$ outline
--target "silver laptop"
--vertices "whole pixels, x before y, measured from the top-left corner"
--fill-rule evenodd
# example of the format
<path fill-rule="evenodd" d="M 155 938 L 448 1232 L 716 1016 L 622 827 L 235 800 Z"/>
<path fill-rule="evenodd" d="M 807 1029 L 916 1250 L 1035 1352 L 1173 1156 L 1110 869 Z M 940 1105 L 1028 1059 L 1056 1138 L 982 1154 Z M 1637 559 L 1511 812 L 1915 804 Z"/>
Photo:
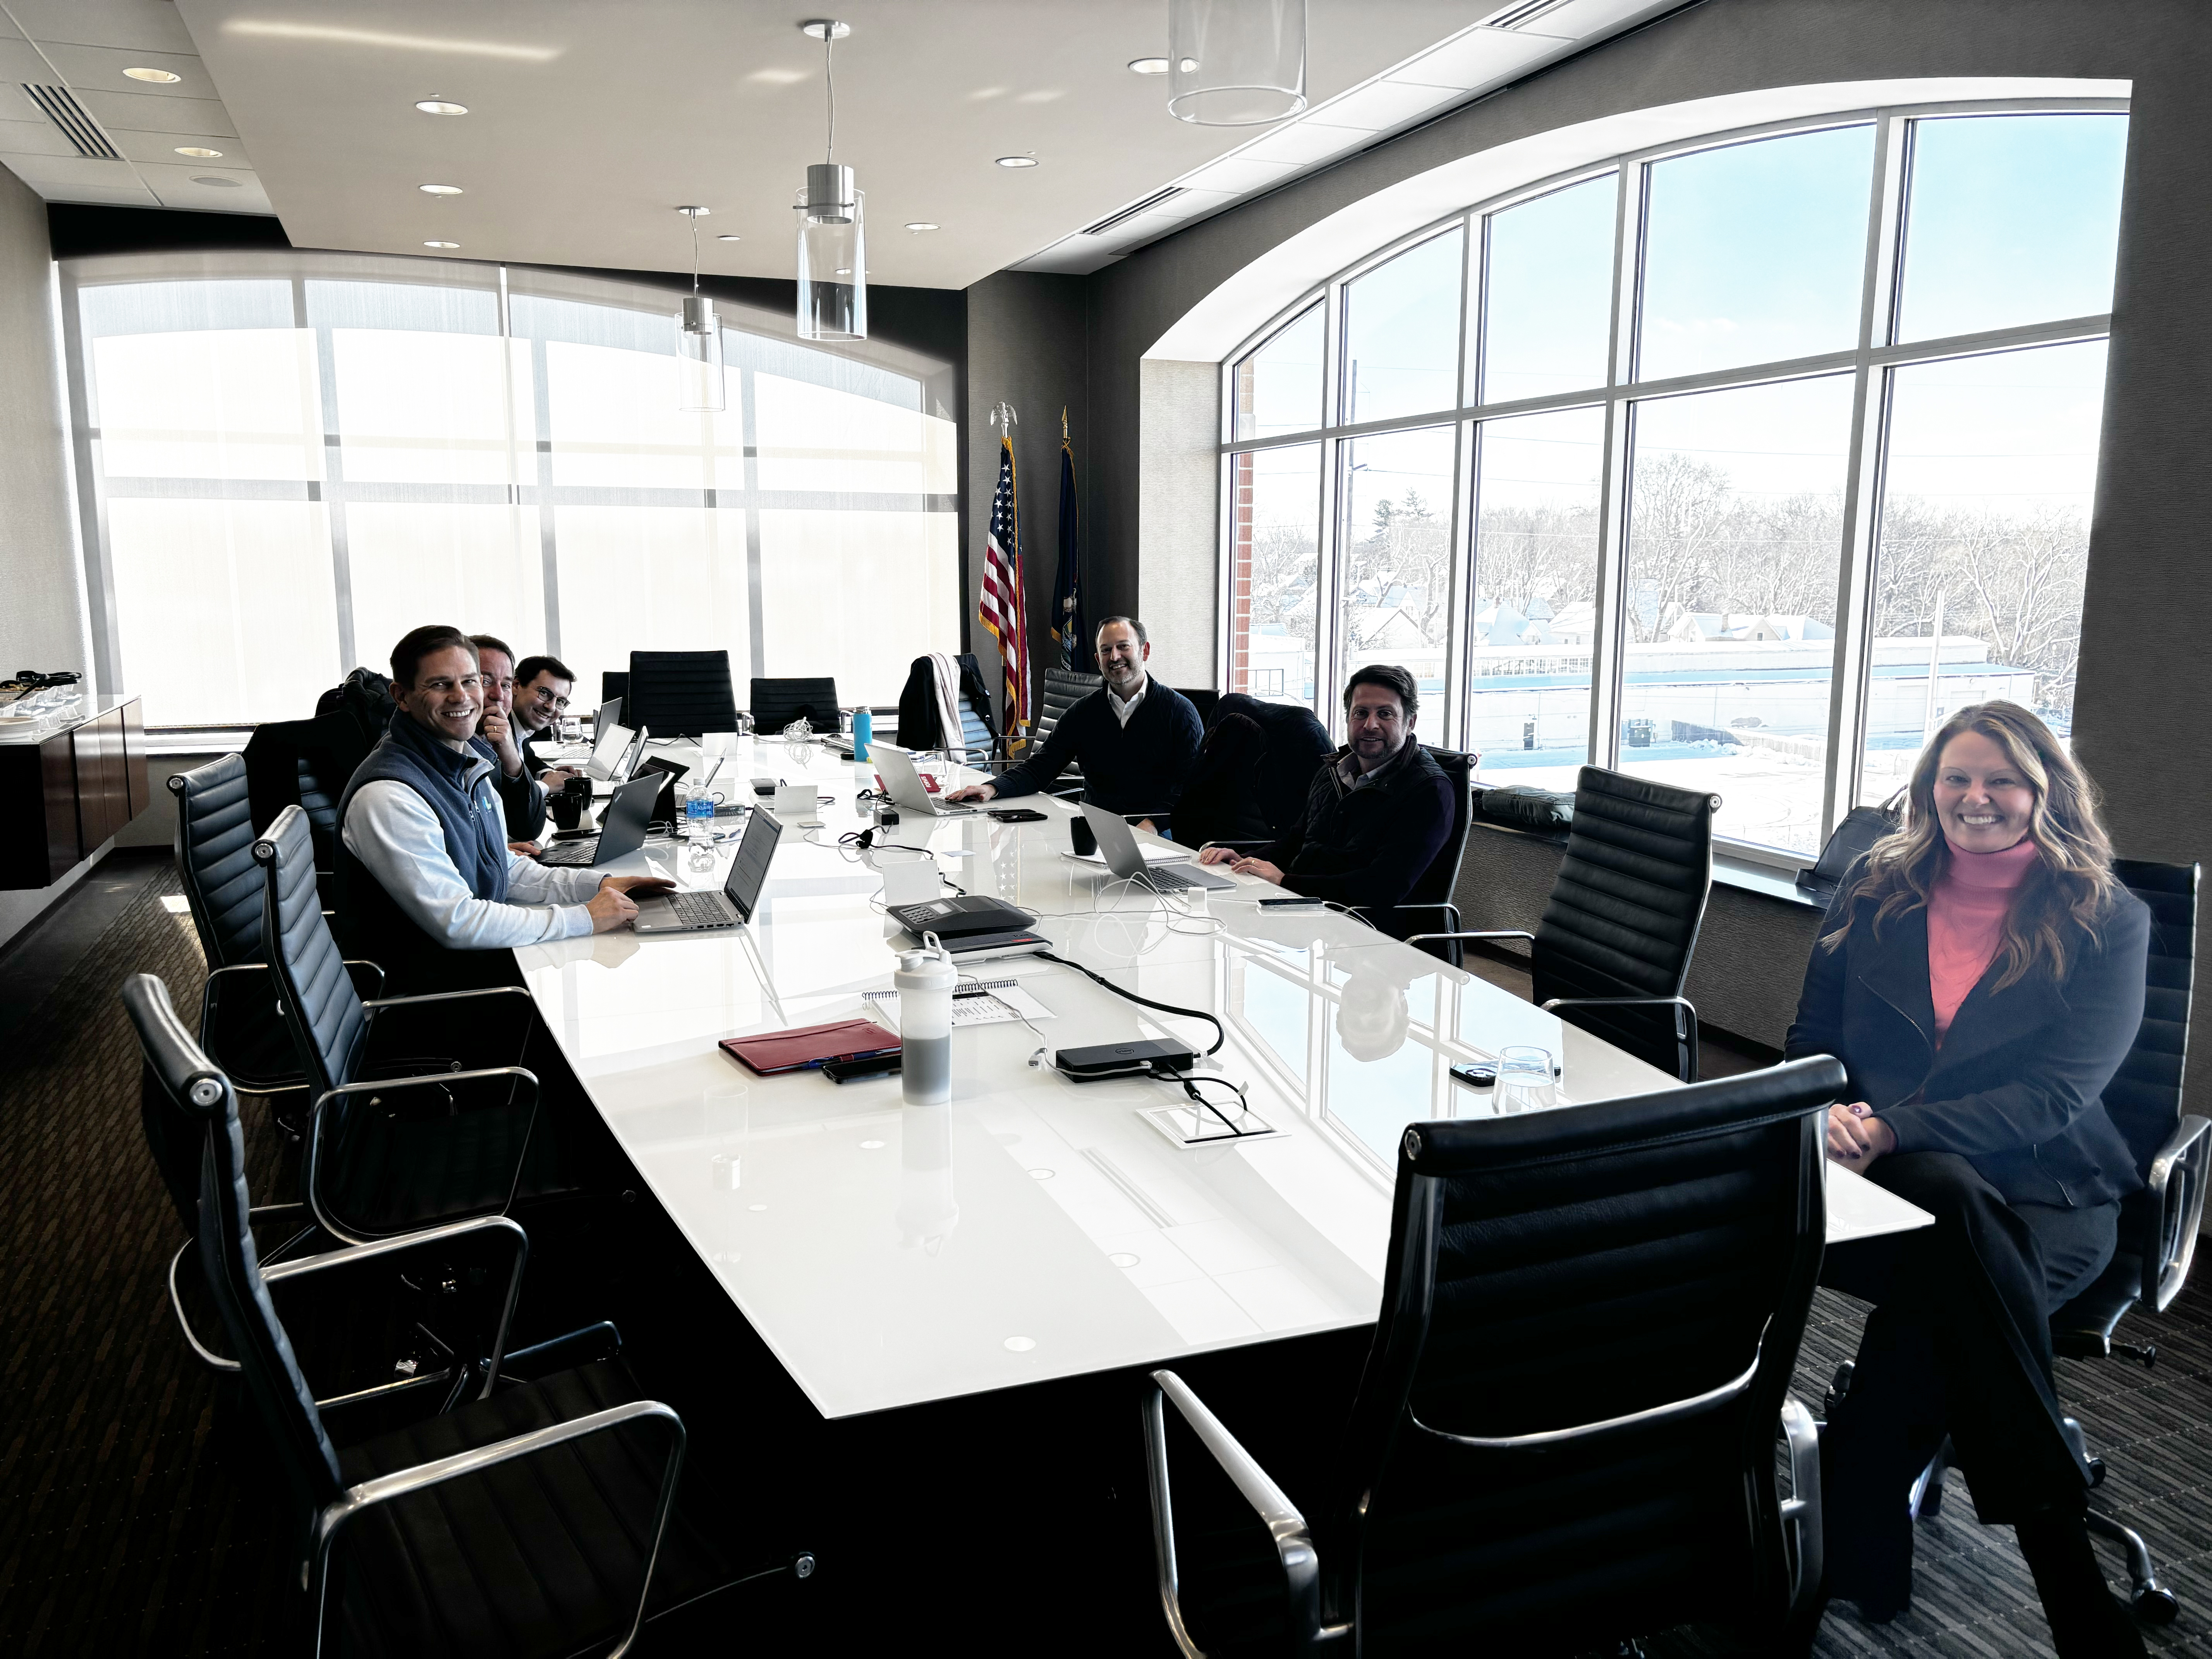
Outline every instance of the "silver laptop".
<path fill-rule="evenodd" d="M 764 807 L 755 807 L 720 891 L 685 891 L 640 898 L 633 931 L 642 933 L 703 931 L 735 927 L 749 921 L 754 911 L 782 829 L 780 821 Z"/>
<path fill-rule="evenodd" d="M 548 866 L 596 868 L 609 864 L 635 852 L 643 846 L 651 814 L 665 780 L 662 774 L 650 773 L 617 787 L 597 836 L 558 843 L 538 855 L 538 862 Z"/>
<path fill-rule="evenodd" d="M 872 742 L 869 752 L 892 802 L 902 813 L 909 811 L 927 816 L 957 817 L 972 816 L 979 810 L 974 806 L 945 805 L 926 787 L 913 762 L 913 751 L 889 744 Z"/>
<path fill-rule="evenodd" d="M 632 732 L 630 729 L 617 724 L 610 724 L 602 730 L 583 772 L 596 784 L 610 784 L 623 780 L 634 767 L 645 743 L 644 732 Z"/>
<path fill-rule="evenodd" d="M 1233 890 L 1237 883 L 1188 861 L 1189 854 L 1178 853 L 1160 860 L 1149 857 L 1127 822 L 1120 816 L 1086 802 L 1081 808 L 1086 821 L 1092 828 L 1104 865 L 1116 876 L 1142 881 L 1158 892 L 1193 889 Z"/>

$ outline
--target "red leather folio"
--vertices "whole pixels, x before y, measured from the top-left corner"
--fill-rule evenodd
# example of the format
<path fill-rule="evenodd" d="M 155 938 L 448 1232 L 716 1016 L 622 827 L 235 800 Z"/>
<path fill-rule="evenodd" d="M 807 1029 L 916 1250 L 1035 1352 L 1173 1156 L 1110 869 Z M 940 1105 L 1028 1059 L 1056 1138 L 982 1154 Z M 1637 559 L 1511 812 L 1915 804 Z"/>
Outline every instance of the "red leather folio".
<path fill-rule="evenodd" d="M 856 1018 L 826 1024 L 722 1040 L 717 1045 L 733 1059 L 757 1074 L 765 1076 L 819 1066 L 826 1061 L 866 1057 L 899 1050 L 898 1037 L 870 1018 Z"/>

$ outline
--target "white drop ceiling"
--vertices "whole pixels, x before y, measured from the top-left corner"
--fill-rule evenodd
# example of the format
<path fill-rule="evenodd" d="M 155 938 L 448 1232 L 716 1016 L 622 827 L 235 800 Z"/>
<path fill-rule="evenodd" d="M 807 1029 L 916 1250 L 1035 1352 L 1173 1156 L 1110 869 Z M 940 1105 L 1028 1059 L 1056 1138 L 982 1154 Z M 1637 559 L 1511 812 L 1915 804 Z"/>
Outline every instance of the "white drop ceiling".
<path fill-rule="evenodd" d="M 853 26 L 837 49 L 837 153 L 866 191 L 870 276 L 875 283 L 958 289 L 1005 267 L 1083 273 L 1248 196 L 1326 164 L 1676 3 L 1674 0 L 1565 0 L 1534 8 L 1480 0 L 1310 0 L 1309 111 L 1273 128 L 1195 128 L 1166 114 L 1167 79 L 1135 76 L 1127 63 L 1165 52 L 1165 0 L 830 0 L 821 10 L 726 0 L 0 0 L 0 161 L 49 200 L 277 214 L 295 246 L 414 254 L 432 240 L 459 242 L 460 258 L 623 268 L 682 270 L 690 256 L 680 204 L 705 204 L 703 268 L 726 275 L 788 276 L 793 263 L 791 194 L 824 143 L 822 49 L 797 24 L 826 11 Z M 86 155 L 22 88 L 65 88 L 118 159 Z M 433 96 L 468 105 L 465 117 L 424 116 L 412 106 Z M 125 77 L 132 66 L 177 74 L 166 86 Z M 1087 228 L 1170 190 L 1174 192 L 1094 234 Z M 222 150 L 214 161 L 176 155 L 183 145 Z M 996 167 L 1008 155 L 1034 155 L 1034 168 Z M 426 196 L 423 183 L 459 185 L 459 196 Z"/>

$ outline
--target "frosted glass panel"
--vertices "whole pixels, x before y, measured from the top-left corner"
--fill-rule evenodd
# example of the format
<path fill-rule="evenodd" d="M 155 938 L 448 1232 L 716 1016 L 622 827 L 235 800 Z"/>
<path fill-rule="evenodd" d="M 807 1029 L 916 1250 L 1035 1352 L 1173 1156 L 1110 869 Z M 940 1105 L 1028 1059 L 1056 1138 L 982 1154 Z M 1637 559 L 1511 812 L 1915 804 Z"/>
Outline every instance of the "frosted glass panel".
<path fill-rule="evenodd" d="M 760 489 L 769 490 L 805 490 L 844 493 L 933 493 L 945 489 L 949 449 L 929 428 L 950 428 L 951 423 L 850 392 L 761 372 L 753 378 Z"/>
<path fill-rule="evenodd" d="M 546 344 L 554 483 L 563 485 L 698 489 L 742 485 L 741 414 L 734 397 L 727 412 L 714 416 L 678 411 L 675 358 L 631 349 L 553 341 Z"/>
<path fill-rule="evenodd" d="M 111 568 L 117 587 L 120 684 L 141 696 L 148 725 L 211 725 L 237 720 L 245 710 L 262 711 L 267 718 L 304 718 L 313 714 L 315 698 L 341 677 L 334 587 L 325 509 L 313 501 L 127 499 L 110 501 L 106 518 Z"/>
<path fill-rule="evenodd" d="M 956 653 L 960 647 L 957 521 L 951 514 L 911 512 L 821 513 L 768 509 L 760 514 L 764 676 L 834 675 L 842 702 L 895 703 L 914 658 L 933 649 Z"/>

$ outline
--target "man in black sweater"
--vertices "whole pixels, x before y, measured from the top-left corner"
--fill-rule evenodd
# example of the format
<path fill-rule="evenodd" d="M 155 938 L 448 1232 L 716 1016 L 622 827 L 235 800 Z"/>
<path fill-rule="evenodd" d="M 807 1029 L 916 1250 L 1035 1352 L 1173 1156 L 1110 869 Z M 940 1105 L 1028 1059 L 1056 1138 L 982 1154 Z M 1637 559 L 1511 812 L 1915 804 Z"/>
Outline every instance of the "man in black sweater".
<path fill-rule="evenodd" d="M 1203 724 L 1190 701 L 1150 677 L 1145 667 L 1150 649 L 1143 623 L 1128 617 L 1112 617 L 1099 624 L 1095 646 L 1104 686 L 1072 704 L 1038 752 L 1002 775 L 994 783 L 971 786 L 950 794 L 951 802 L 980 801 L 1030 794 L 1046 789 L 1071 763 L 1080 768 L 1087 801 L 1119 815 L 1145 815 L 1144 829 L 1158 829 L 1179 797 L 1203 736 Z"/>
<path fill-rule="evenodd" d="M 1377 928 L 1402 938 L 1414 927 L 1395 910 L 1442 849 L 1455 819 L 1451 780 L 1413 736 L 1419 704 L 1416 682 L 1402 666 L 1371 664 L 1352 673 L 1344 693 L 1350 742 L 1318 769 L 1310 785 L 1304 821 L 1255 856 L 1244 857 L 1228 848 L 1209 848 L 1200 854 L 1201 863 L 1230 863 L 1236 873 L 1260 878 L 1297 893 L 1360 908 Z"/>

